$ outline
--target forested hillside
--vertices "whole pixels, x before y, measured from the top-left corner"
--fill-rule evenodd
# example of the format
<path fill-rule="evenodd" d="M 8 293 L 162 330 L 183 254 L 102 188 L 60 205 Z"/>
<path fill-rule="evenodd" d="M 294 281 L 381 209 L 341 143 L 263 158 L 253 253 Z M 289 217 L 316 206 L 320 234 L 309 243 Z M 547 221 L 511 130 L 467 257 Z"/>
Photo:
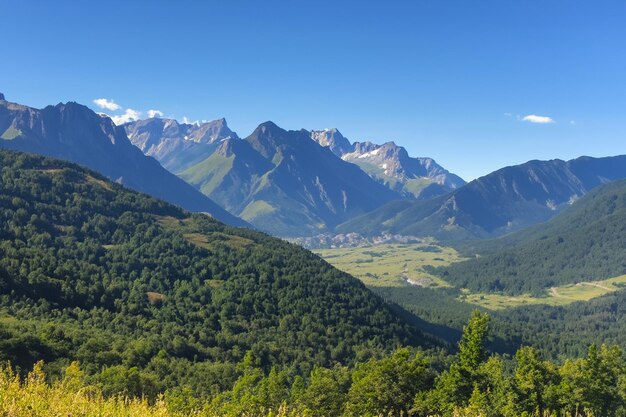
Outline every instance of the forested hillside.
<path fill-rule="evenodd" d="M 20 369 L 30 369 L 37 360 L 45 360 L 48 371 L 55 375 L 72 360 L 79 360 L 89 380 L 103 387 L 105 394 L 120 392 L 153 395 L 168 388 L 185 386 L 198 396 L 209 396 L 232 386 L 247 365 L 265 371 L 274 366 L 307 376 L 314 366 L 347 365 L 386 352 L 398 345 L 418 345 L 425 342 L 422 336 L 354 278 L 335 269 L 306 250 L 260 233 L 226 226 L 204 215 L 189 213 L 171 205 L 120 186 L 91 171 L 60 160 L 0 150 L 0 338 L 0 360 L 8 360 Z"/>
<path fill-rule="evenodd" d="M 563 284 L 597 280 L 614 277 L 626 273 L 626 181 L 618 181 L 598 188 L 579 200 L 569 209 L 549 222 L 504 238 L 501 243 L 497 240 L 487 246 L 492 248 L 500 246 L 505 248 L 493 253 L 438 269 L 438 273 L 451 283 L 475 291 L 488 292 L 499 291 L 509 294 L 531 293 L 539 296 L 545 295 L 548 288 Z"/>

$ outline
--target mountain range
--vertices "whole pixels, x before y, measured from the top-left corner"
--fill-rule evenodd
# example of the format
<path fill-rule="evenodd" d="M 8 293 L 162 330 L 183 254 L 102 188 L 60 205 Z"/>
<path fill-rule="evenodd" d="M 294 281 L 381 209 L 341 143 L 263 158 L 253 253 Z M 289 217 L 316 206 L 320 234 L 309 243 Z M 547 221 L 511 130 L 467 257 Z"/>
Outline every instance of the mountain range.
<path fill-rule="evenodd" d="M 241 226 L 250 225 L 229 213 L 197 190 L 164 168 L 154 159 L 146 156 L 130 142 L 123 128 L 115 125 L 110 118 L 99 115 L 87 107 L 73 102 L 63 103 L 38 109 L 6 101 L 2 95 L 0 101 L 0 148 L 9 149 L 56 157 L 83 165 L 101 173 L 110 179 L 135 190 L 143 192 L 196 212 L 205 212 L 227 224 Z"/>
<path fill-rule="evenodd" d="M 626 155 L 602 158 L 582 157 L 568 161 L 557 160 L 545 161 L 532 161 L 516 166 L 506 167 L 473 181 L 449 194 L 424 201 L 399 201 L 390 203 L 372 212 L 349 221 L 337 227 L 338 233 L 356 232 L 365 235 L 375 235 L 385 232 L 413 235 L 429 235 L 444 240 L 456 240 L 494 237 L 515 231 L 551 218 L 597 186 L 626 177 Z"/>
<path fill-rule="evenodd" d="M 571 160 L 532 161 L 516 166 L 506 167 L 466 184 L 429 158 L 411 158 L 405 149 L 391 142 L 379 145 L 368 142 L 351 142 L 336 129 L 287 131 L 270 122 L 261 123 L 252 134 L 243 139 L 230 129 L 224 119 L 194 124 L 180 123 L 172 119 L 153 118 L 116 126 L 111 119 L 73 102 L 37 109 L 6 101 L 0 96 L 0 147 L 62 158 L 92 168 L 112 180 L 193 211 L 205 212 L 231 225 L 255 227 L 279 236 L 310 236 L 322 233 L 357 233 L 366 237 L 390 233 L 408 236 L 432 236 L 441 240 L 483 239 L 504 235 L 550 219 L 597 186 L 626 177 L 626 156 L 599 158 L 583 157 Z"/>
<path fill-rule="evenodd" d="M 262 123 L 248 138 L 242 139 L 229 129 L 224 119 L 194 124 L 181 124 L 172 119 L 151 118 L 125 124 L 124 127 L 131 141 L 147 155 L 155 157 L 164 167 L 177 174 L 228 210 L 259 228 L 281 236 L 300 236 L 327 232 L 338 224 L 395 200 L 433 197 L 450 191 L 464 184 L 463 180 L 439 166 L 431 158 L 410 158 L 405 149 L 390 142 L 383 145 L 377 145 L 367 142 L 351 144 L 337 129 L 287 131 L 270 122 Z"/>
<path fill-rule="evenodd" d="M 395 415 L 417 412 L 430 415 L 441 399 L 462 390 L 468 395 L 455 401 L 473 412 L 476 404 L 491 412 L 498 403 L 505 414 L 519 415 L 539 409 L 533 405 L 516 414 L 512 405 L 527 397 L 527 367 L 550 383 L 540 390 L 563 410 L 607 391 L 623 405 L 623 395 L 610 391 L 624 378 L 619 347 L 590 347 L 586 359 L 572 359 L 560 368 L 544 361 L 536 348 L 547 347 L 550 355 L 577 357 L 594 341 L 625 345 L 623 275 L 607 284 L 594 281 L 625 274 L 626 156 L 530 162 L 502 169 L 466 184 L 427 158 L 412 158 L 395 143 L 348 142 L 336 129 L 287 131 L 270 122 L 263 123 L 242 140 L 222 120 L 192 125 L 164 119 L 142 121 L 122 127 L 76 102 L 36 109 L 7 102 L 0 93 L 0 148 L 0 167 L 0 335 L 0 359 L 17 367 L 1 371 L 19 386 L 20 373 L 41 361 L 61 386 L 93 393 L 93 398 L 139 398 L 147 406 L 153 399 L 186 415 L 202 409 L 216 415 L 257 415 L 244 410 L 282 410 L 304 399 L 314 409 L 331 397 L 336 411 L 322 415 L 383 415 L 389 410 L 386 403 L 363 413 L 352 404 L 407 393 Z M 378 297 L 356 280 L 303 248 L 253 230 L 227 226 L 215 218 L 248 226 L 216 205 L 211 198 L 260 227 L 279 235 L 353 230 L 374 234 L 385 232 L 450 239 L 472 239 L 508 235 L 488 242 L 466 242 L 465 254 L 473 247 L 488 248 L 472 259 L 447 265 L 450 249 L 424 238 L 425 245 L 401 245 L 424 263 L 437 259 L 439 267 L 426 264 L 414 271 L 441 275 L 446 286 L 428 288 L 392 283 L 391 270 L 381 273 Z M 556 307 L 542 305 L 541 297 L 558 285 L 585 286 L 612 292 L 606 296 Z M 469 304 L 493 295 L 529 304 L 492 313 L 493 319 Z M 460 341 L 457 357 L 423 330 L 452 339 L 460 335 L 458 318 L 474 311 Z M 367 247 L 368 258 L 352 257 L 351 262 L 383 268 L 384 252 Z M 559 399 L 564 383 L 587 391 L 568 406 Z M 24 385 L 32 395 L 32 381 L 45 381 L 39 364 Z M 516 355 L 487 358 L 487 348 L 509 354 L 520 345 Z M 89 166 L 91 170 L 66 161 L 30 153 L 48 154 Z M 605 415 L 604 399 L 599 398 L 596 415 Z M 183 205 L 197 211 L 212 211 L 212 217 L 186 211 Z M 486 345 L 488 326 L 495 332 L 491 345 Z M 453 402 L 434 410 L 453 411 Z M 176 206 L 148 194 L 164 196 Z M 177 173 L 168 172 L 155 158 Z"/>
<path fill-rule="evenodd" d="M 397 145 L 393 142 L 387 142 L 381 145 L 375 144 L 369 141 L 352 143 L 336 129 L 326 129 L 319 131 L 311 131 L 311 138 L 322 146 L 328 147 L 331 151 L 344 160 L 356 164 L 373 178 L 399 193 L 406 198 L 428 199 L 438 195 L 445 194 L 464 185 L 465 181 L 456 175 L 452 174 L 436 163 L 432 158 L 420 157 L 410 157 L 405 148 Z"/>
<path fill-rule="evenodd" d="M 373 180 L 358 167 L 342 160 L 326 149 L 311 141 L 308 131 L 286 131 L 269 121 L 258 126 L 253 133 L 244 139 L 225 139 L 207 159 L 179 173 L 181 177 L 230 211 L 261 229 L 280 236 L 299 236 L 323 232 L 346 220 L 367 212 L 393 200 L 401 198 L 398 194 Z"/>

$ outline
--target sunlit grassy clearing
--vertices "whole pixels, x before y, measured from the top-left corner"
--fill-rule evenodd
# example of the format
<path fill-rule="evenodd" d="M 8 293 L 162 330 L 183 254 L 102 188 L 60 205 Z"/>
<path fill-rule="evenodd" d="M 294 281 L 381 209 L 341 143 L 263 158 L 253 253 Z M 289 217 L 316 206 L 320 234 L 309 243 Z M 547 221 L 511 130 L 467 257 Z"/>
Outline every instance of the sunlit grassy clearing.
<path fill-rule="evenodd" d="M 167 230 L 183 232 L 183 236 L 187 241 L 199 247 L 206 249 L 212 249 L 213 245 L 221 243 L 236 248 L 241 249 L 246 248 L 254 243 L 253 241 L 242 237 L 220 233 L 212 233 L 213 240 L 211 243 L 205 234 L 196 232 L 194 227 L 194 222 L 192 218 L 177 219 L 170 216 L 155 216 L 155 218 L 160 225 Z M 184 233 L 186 230 L 189 233 Z"/>
<path fill-rule="evenodd" d="M 566 305 L 578 301 L 587 301 L 621 289 L 626 285 L 626 275 L 620 276 L 600 281 L 581 282 L 576 284 L 571 284 L 546 290 L 546 297 L 533 297 L 529 295 L 515 296 L 510 296 L 499 294 L 472 294 L 468 293 L 464 294 L 459 298 L 463 301 L 482 306 L 492 310 L 497 310 L 535 304 L 541 304 L 555 306 Z"/>
<path fill-rule="evenodd" d="M 365 247 L 318 250 L 314 251 L 334 266 L 360 279 L 368 286 L 404 286 L 411 285 L 409 281 L 416 285 L 434 287 L 449 287 L 450 285 L 438 277 L 423 271 L 424 265 L 444 266 L 463 259 L 454 249 L 437 245 L 430 242 L 416 244 L 385 244 Z"/>

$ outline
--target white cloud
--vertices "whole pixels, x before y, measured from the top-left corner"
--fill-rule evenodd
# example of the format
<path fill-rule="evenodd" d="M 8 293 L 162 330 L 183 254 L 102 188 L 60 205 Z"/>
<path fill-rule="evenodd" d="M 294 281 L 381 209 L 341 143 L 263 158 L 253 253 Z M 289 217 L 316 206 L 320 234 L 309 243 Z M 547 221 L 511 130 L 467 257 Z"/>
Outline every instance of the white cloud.
<path fill-rule="evenodd" d="M 570 120 L 570 124 L 573 125 L 577 124 L 576 123 L 576 121 L 574 120 Z"/>
<path fill-rule="evenodd" d="M 147 111 L 147 114 L 149 118 L 159 117 L 163 117 L 164 115 L 164 113 L 159 110 L 151 109 Z"/>
<path fill-rule="evenodd" d="M 520 120 L 532 123 L 541 124 L 545 124 L 554 123 L 555 121 L 550 117 L 546 116 L 542 116 L 532 114 L 524 116 L 524 117 Z"/>
<path fill-rule="evenodd" d="M 132 121 L 140 120 L 141 112 L 129 108 L 125 110 L 125 111 L 123 115 L 110 116 L 113 121 L 116 125 L 120 125 Z"/>
<path fill-rule="evenodd" d="M 99 98 L 92 101 L 100 108 L 112 111 L 116 111 L 122 108 L 120 105 L 114 102 L 114 100 L 109 100 L 105 98 Z"/>
<path fill-rule="evenodd" d="M 115 115 L 100 113 L 103 115 L 111 118 L 116 125 L 119 125 L 133 121 L 139 120 L 144 112 L 130 108 L 124 108 L 113 100 L 104 98 L 99 98 L 92 101 L 99 107 L 114 112 L 122 112 L 124 113 Z M 151 109 L 145 112 L 150 118 L 158 117 L 162 117 L 165 115 L 162 111 L 155 109 Z"/>
<path fill-rule="evenodd" d="M 507 112 L 503 114 L 505 115 L 503 116 L 510 117 L 512 116 L 512 113 Z"/>
<path fill-rule="evenodd" d="M 546 116 L 539 116 L 535 114 L 529 114 L 529 115 L 522 117 L 522 121 L 526 122 L 543 124 L 554 123 L 554 119 L 550 117 Z"/>

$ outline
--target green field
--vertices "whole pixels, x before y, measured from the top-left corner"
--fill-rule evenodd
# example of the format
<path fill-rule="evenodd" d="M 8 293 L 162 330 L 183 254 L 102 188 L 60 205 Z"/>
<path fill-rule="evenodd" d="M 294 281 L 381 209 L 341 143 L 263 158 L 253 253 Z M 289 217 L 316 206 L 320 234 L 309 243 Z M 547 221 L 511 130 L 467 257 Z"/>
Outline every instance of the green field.
<path fill-rule="evenodd" d="M 626 286 L 626 275 L 612 278 L 606 280 L 589 282 L 581 282 L 558 287 L 553 287 L 546 291 L 546 297 L 533 297 L 529 295 L 515 296 L 510 296 L 499 294 L 472 294 L 466 291 L 459 298 L 463 301 L 473 304 L 479 305 L 492 310 L 498 310 L 526 305 L 537 304 L 542 304 L 556 306 L 570 304 L 577 301 L 588 301 L 594 298 L 622 289 Z"/>
<path fill-rule="evenodd" d="M 427 265 L 438 266 L 445 266 L 463 259 L 454 249 L 437 245 L 430 242 L 416 244 L 386 244 L 354 248 L 330 249 L 318 250 L 314 251 L 334 266 L 360 279 L 368 286 L 377 287 L 403 286 L 412 285 L 424 287 L 449 287 L 450 285 L 438 277 L 424 271 L 423 267 Z"/>
<path fill-rule="evenodd" d="M 426 287 L 436 289 L 450 289 L 451 285 L 439 277 L 425 271 L 424 266 L 444 266 L 464 259 L 455 249 L 438 245 L 432 241 L 418 244 L 385 244 L 354 248 L 328 249 L 314 251 L 334 266 L 358 278 L 369 287 Z M 626 287 L 626 275 L 599 281 L 583 281 L 546 290 L 546 297 L 536 297 L 529 295 L 512 296 L 494 293 L 472 293 L 466 289 L 461 289 L 458 300 L 470 304 L 480 306 L 492 310 L 500 310 L 522 306 L 541 304 L 555 306 L 566 305 L 578 301 L 588 301 Z"/>

